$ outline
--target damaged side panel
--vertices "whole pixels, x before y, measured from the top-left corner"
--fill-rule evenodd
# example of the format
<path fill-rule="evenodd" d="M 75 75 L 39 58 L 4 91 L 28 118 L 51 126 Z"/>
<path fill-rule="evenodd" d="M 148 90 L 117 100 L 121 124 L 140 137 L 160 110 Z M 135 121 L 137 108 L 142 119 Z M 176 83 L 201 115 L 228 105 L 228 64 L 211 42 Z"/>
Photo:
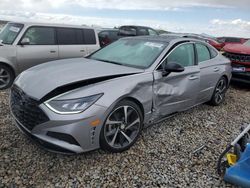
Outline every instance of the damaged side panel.
<path fill-rule="evenodd" d="M 189 66 L 191 67 L 186 67 L 184 72 L 178 73 L 170 73 L 167 77 L 162 76 L 162 71 L 154 71 L 153 97 L 153 101 L 154 111 L 153 119 L 156 120 L 173 113 L 185 110 L 195 105 L 196 103 L 197 95 L 199 88 L 200 72 L 198 66 Z"/>

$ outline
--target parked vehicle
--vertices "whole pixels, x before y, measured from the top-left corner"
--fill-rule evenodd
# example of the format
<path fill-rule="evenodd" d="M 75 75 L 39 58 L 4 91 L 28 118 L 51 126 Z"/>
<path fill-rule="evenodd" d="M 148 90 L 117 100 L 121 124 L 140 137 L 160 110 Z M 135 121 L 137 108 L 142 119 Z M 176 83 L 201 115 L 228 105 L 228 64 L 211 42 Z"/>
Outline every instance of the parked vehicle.
<path fill-rule="evenodd" d="M 139 26 L 133 26 L 129 25 L 131 26 L 121 26 L 119 29 L 118 35 L 121 36 L 140 36 L 149 35 L 154 36 L 159 35 L 157 31 L 149 27 Z"/>
<path fill-rule="evenodd" d="M 166 34 L 162 34 L 160 35 L 169 36 L 174 36 L 185 37 L 192 38 L 203 41 L 208 43 L 214 47 L 218 50 L 220 51 L 223 48 L 224 44 L 218 42 L 216 39 L 212 38 L 205 37 L 201 35 L 190 33 L 170 33 Z"/>
<path fill-rule="evenodd" d="M 223 47 L 228 44 L 242 44 L 248 40 L 244 38 L 230 37 L 220 37 L 216 39 L 218 40 L 217 41 L 222 44 L 222 48 Z"/>
<path fill-rule="evenodd" d="M 119 30 L 117 29 L 105 29 L 101 31 L 98 34 L 99 39 L 100 43 L 100 46 L 103 47 L 119 39 L 120 38 L 122 37 L 118 35 Z"/>
<path fill-rule="evenodd" d="M 97 50 L 100 46 L 97 34 L 94 29 L 86 27 L 78 26 L 31 23 L 8 23 L 0 33 L 0 89 L 5 89 L 11 86 L 16 76 L 21 72 L 33 66 L 53 60 L 77 57 L 83 57 Z"/>
<path fill-rule="evenodd" d="M 153 36 L 158 35 L 158 32 L 155 30 L 149 27 L 139 26 L 121 26 L 118 30 L 116 29 L 107 29 L 102 31 L 98 34 L 101 47 L 103 47 L 123 37 L 134 36 L 153 35 Z"/>
<path fill-rule="evenodd" d="M 99 148 L 113 152 L 121 152 L 131 147 L 136 141 L 144 127 L 157 122 L 178 112 L 183 111 L 202 103 L 209 102 L 213 105 L 219 105 L 224 101 L 226 92 L 231 78 L 231 68 L 230 61 L 219 53 L 210 44 L 193 39 L 156 36 L 156 37 L 143 36 L 123 38 L 105 47 L 85 58 L 60 60 L 36 66 L 20 74 L 11 90 L 11 110 L 17 125 L 22 131 L 45 147 L 57 152 L 70 153 L 80 153 Z"/>
<path fill-rule="evenodd" d="M 209 38 L 205 39 L 207 40 L 207 42 L 219 51 L 223 49 L 222 48 L 224 47 L 224 44 L 219 42 L 215 39 Z"/>
<path fill-rule="evenodd" d="M 250 40 L 249 40 L 242 44 L 228 44 L 223 48 L 224 50 L 224 55 L 230 59 L 232 63 L 233 71 L 233 80 L 234 80 L 247 83 L 249 84 L 250 82 Z"/>

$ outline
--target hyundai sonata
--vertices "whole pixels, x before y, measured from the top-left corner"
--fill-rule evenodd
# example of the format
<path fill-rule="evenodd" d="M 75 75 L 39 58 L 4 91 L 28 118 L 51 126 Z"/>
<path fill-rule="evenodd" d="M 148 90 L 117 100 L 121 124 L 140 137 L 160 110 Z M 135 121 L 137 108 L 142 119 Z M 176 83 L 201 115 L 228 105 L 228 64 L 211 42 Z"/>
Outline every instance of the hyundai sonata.
<path fill-rule="evenodd" d="M 217 52 L 215 48 L 204 42 L 189 38 L 157 36 L 153 37 L 143 36 L 144 37 L 124 38 L 119 40 L 85 58 L 80 58 L 60 60 L 36 66 L 20 74 L 16 80 L 11 90 L 11 109 L 18 128 L 49 150 L 65 153 L 80 153 L 100 148 L 112 152 L 121 152 L 131 147 L 137 140 L 143 128 L 181 111 L 186 110 L 199 104 L 208 102 L 213 105 L 219 105 L 224 101 L 226 92 L 231 78 L 231 70 L 230 61 Z"/>

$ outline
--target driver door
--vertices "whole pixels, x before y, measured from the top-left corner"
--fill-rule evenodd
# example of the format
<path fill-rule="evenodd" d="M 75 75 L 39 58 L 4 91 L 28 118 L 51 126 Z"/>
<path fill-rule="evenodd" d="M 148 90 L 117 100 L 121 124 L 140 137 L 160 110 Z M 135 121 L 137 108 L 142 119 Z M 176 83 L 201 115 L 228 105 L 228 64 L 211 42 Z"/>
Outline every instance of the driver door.
<path fill-rule="evenodd" d="M 176 112 L 182 111 L 187 109 L 195 105 L 196 99 L 198 95 L 200 79 L 200 71 L 199 67 L 195 62 L 194 43 L 185 43 L 178 46 L 167 56 L 166 60 L 163 61 L 161 65 L 158 69 L 154 71 L 153 98 L 154 107 L 157 117 L 160 118 Z M 171 63 L 172 61 L 181 65 L 185 68 L 183 72 L 175 73 L 173 72 L 165 76 L 163 75 L 165 64 L 167 63 Z"/>

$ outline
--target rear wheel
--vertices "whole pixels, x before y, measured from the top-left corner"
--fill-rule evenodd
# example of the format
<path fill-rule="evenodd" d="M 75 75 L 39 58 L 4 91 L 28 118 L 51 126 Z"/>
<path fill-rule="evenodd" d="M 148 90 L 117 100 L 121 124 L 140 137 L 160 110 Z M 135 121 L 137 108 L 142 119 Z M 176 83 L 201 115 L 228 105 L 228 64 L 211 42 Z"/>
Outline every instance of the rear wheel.
<path fill-rule="evenodd" d="M 9 67 L 5 65 L 1 64 L 0 65 L 0 90 L 6 89 L 10 87 L 12 84 L 14 80 L 14 74 L 13 70 Z"/>
<path fill-rule="evenodd" d="M 216 106 L 220 105 L 225 100 L 225 96 L 227 89 L 227 81 L 225 77 L 221 77 L 217 84 L 212 97 L 210 101 L 209 102 L 211 105 Z"/>
<path fill-rule="evenodd" d="M 143 121 L 142 113 L 139 107 L 133 102 L 128 100 L 124 100 L 124 101 L 119 102 L 114 108 L 108 116 L 102 128 L 101 134 L 100 137 L 100 145 L 102 149 L 112 152 L 121 152 L 126 150 L 130 148 L 136 141 L 141 133 Z"/>

